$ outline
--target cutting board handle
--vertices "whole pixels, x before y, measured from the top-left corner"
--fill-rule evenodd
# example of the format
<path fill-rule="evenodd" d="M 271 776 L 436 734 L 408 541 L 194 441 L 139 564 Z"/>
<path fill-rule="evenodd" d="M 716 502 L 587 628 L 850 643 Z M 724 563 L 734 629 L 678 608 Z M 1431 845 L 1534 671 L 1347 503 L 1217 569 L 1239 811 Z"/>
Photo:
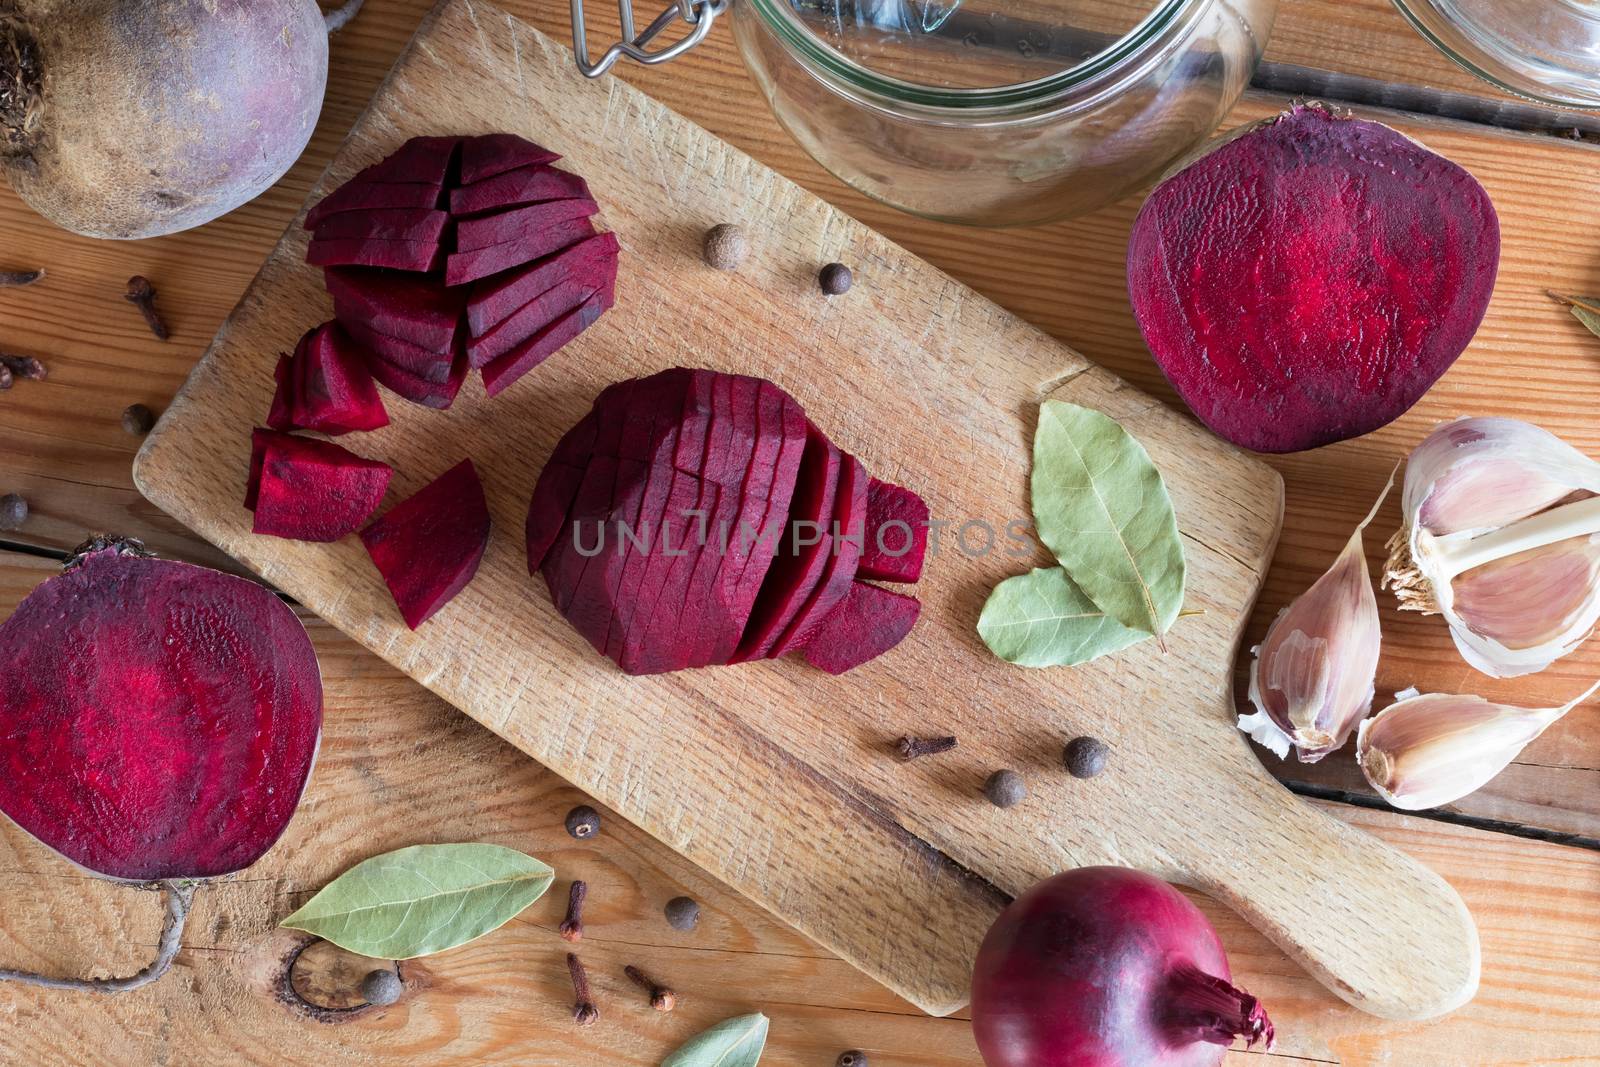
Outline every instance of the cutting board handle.
<path fill-rule="evenodd" d="M 1242 798 L 1237 815 L 1238 846 L 1270 857 L 1271 863 L 1240 862 L 1221 853 L 1192 861 L 1188 883 L 1231 906 L 1327 987 L 1359 1009 L 1392 1020 L 1419 1020 L 1437 1017 L 1463 1005 L 1475 995 L 1480 977 L 1480 944 L 1475 923 L 1457 892 L 1432 870 L 1381 841 L 1295 798 L 1274 781 L 1251 779 L 1242 788 L 1262 795 Z"/>

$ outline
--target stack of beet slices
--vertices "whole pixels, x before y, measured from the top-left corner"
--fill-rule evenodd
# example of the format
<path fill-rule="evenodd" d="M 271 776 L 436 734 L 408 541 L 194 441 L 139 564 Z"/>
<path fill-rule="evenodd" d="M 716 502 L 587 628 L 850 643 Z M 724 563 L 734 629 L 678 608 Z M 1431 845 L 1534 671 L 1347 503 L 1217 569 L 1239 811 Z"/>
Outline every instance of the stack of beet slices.
<path fill-rule="evenodd" d="M 614 234 L 597 231 L 592 221 L 599 208 L 582 178 L 552 166 L 557 154 L 514 135 L 412 138 L 385 160 L 366 169 L 314 206 L 305 222 L 312 235 L 307 261 L 322 267 L 340 325 L 367 351 L 369 368 L 378 381 L 404 398 L 435 408 L 449 408 L 469 370 L 480 370 L 488 394 L 496 395 L 582 332 L 613 305 L 619 245 Z"/>
<path fill-rule="evenodd" d="M 915 492 L 871 479 L 862 464 L 810 423 L 798 402 L 773 383 L 758 378 L 677 368 L 610 386 L 597 398 L 593 410 L 561 439 L 534 489 L 526 528 L 530 571 L 542 571 L 557 608 L 592 644 L 631 675 L 800 654 L 822 669 L 840 674 L 893 648 L 910 632 L 921 606 L 917 600 L 862 580 L 913 582 L 921 575 L 929 511 Z"/>

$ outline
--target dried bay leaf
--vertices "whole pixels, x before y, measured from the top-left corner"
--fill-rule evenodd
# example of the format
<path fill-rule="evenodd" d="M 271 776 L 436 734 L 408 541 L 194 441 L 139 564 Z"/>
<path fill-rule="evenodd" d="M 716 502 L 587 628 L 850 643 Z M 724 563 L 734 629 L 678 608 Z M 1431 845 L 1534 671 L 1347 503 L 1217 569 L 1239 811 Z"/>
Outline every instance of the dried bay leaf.
<path fill-rule="evenodd" d="M 1568 306 L 1572 314 L 1593 334 L 1600 338 L 1600 297 L 1571 296 L 1549 291 L 1548 296 Z"/>
<path fill-rule="evenodd" d="M 1037 569 L 1001 582 L 988 597 L 978 622 L 979 635 L 994 654 L 1011 663 L 1027 667 L 1073 666 L 1125 648 L 1151 636 L 1126 627 L 1102 612 L 1074 582 L 1063 567 Z"/>
<path fill-rule="evenodd" d="M 1185 559 L 1171 500 L 1160 474 L 1141 444 L 1116 421 L 1097 411 L 1058 400 L 1042 404 L 1034 444 L 1032 507 L 1039 536 L 1091 602 L 1124 627 L 1148 634 L 1164 634 L 1181 611 L 1186 577 Z"/>
<path fill-rule="evenodd" d="M 764 1014 L 756 1013 L 723 1021 L 693 1037 L 662 1061 L 660 1067 L 755 1067 L 762 1056 L 770 1022 Z"/>
<path fill-rule="evenodd" d="M 555 878 L 551 867 L 514 849 L 488 844 L 436 844 L 407 847 L 362 861 L 332 881 L 279 925 L 312 933 L 350 951 L 377 958 L 406 959 L 433 954 L 471 941 L 498 928 L 542 896 Z"/>

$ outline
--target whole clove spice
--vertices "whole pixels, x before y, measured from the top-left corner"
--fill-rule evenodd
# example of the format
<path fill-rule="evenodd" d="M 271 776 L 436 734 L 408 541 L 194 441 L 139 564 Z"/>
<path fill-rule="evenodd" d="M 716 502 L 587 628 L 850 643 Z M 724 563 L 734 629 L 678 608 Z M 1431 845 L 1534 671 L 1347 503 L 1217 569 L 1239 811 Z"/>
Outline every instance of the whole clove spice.
<path fill-rule="evenodd" d="M 26 380 L 44 380 L 47 376 L 46 368 L 37 358 L 0 352 L 0 390 L 9 389 L 17 377 Z"/>
<path fill-rule="evenodd" d="M 559 928 L 560 937 L 569 942 L 576 943 L 582 940 L 584 933 L 582 914 L 587 895 L 587 884 L 581 880 L 574 880 L 571 885 L 566 916 Z"/>
<path fill-rule="evenodd" d="M 853 284 L 853 276 L 851 270 L 842 263 L 835 262 L 825 265 L 820 271 L 818 277 L 819 285 L 823 293 L 829 296 L 842 295 L 850 290 Z"/>
<path fill-rule="evenodd" d="M 1026 799 L 1027 789 L 1025 781 L 1019 772 L 1009 769 L 1003 769 L 993 773 L 986 782 L 984 792 L 988 800 L 998 808 L 1005 809 L 1012 807 Z"/>
<path fill-rule="evenodd" d="M 702 250 L 704 261 L 715 269 L 725 271 L 737 270 L 748 254 L 748 242 L 743 228 L 735 224 L 724 223 L 710 228 L 704 237 Z"/>
<path fill-rule="evenodd" d="M 664 908 L 664 915 L 670 927 L 681 932 L 693 931 L 697 927 L 701 910 L 700 906 L 694 899 L 681 895 L 669 901 Z"/>
<path fill-rule="evenodd" d="M 46 273 L 42 268 L 36 270 L 14 271 L 0 271 L 0 287 L 22 287 L 32 285 L 43 279 Z"/>
<path fill-rule="evenodd" d="M 585 805 L 573 808 L 565 818 L 565 827 L 571 837 L 581 840 L 595 836 L 601 830 L 601 819 L 599 813 L 592 807 Z"/>
<path fill-rule="evenodd" d="M 360 986 L 361 995 L 367 1003 L 376 1006 L 388 1006 L 398 1002 L 403 992 L 403 982 L 393 969 L 375 969 L 367 974 L 363 979 Z"/>
<path fill-rule="evenodd" d="M 869 1060 L 866 1053 L 860 1050 L 850 1050 L 840 1054 L 836 1062 L 836 1067 L 870 1067 Z"/>
<path fill-rule="evenodd" d="M 20 494 L 10 493 L 0 497 L 0 531 L 10 531 L 19 529 L 27 520 L 29 513 L 29 506 L 27 502 Z"/>
<path fill-rule="evenodd" d="M 1070 741 L 1065 748 L 1063 758 L 1067 770 L 1074 777 L 1082 779 L 1093 778 L 1104 771 L 1110 754 L 1109 746 L 1098 739 L 1086 736 L 1080 736 Z"/>
<path fill-rule="evenodd" d="M 676 994 L 672 990 L 648 976 L 637 967 L 630 964 L 624 968 L 624 974 L 634 983 L 647 991 L 651 1007 L 659 1012 L 666 1013 L 674 1010 L 677 1000 Z"/>
<path fill-rule="evenodd" d="M 155 306 L 156 290 L 151 282 L 142 275 L 137 275 L 129 279 L 125 299 L 139 308 L 141 313 L 154 336 L 164 342 L 170 335 L 167 327 Z"/>
<path fill-rule="evenodd" d="M 895 748 L 901 759 L 908 761 L 949 751 L 957 747 L 958 741 L 956 737 L 949 736 L 926 738 L 910 736 L 902 736 L 896 743 Z"/>
<path fill-rule="evenodd" d="M 149 433 L 155 422 L 155 415 L 147 405 L 136 403 L 124 409 L 121 420 L 123 429 L 131 435 L 142 436 Z"/>
<path fill-rule="evenodd" d="M 573 1019 L 580 1026 L 587 1027 L 598 1021 L 599 1013 L 593 1001 L 586 972 L 579 957 L 573 953 L 568 953 L 566 959 L 575 994 L 575 1002 L 573 1010 Z"/>

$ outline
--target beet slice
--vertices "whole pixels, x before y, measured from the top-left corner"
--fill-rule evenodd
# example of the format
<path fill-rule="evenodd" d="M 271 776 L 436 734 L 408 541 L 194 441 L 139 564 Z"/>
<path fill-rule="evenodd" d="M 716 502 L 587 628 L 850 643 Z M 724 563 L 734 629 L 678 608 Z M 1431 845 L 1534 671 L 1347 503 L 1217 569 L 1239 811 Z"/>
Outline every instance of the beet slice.
<path fill-rule="evenodd" d="M 925 559 L 930 512 L 925 500 L 912 490 L 873 478 L 868 486 L 865 538 L 857 573 L 859 579 L 913 584 L 919 580 Z"/>
<path fill-rule="evenodd" d="M 61 574 L 37 587 L 0 628 L 0 808 L 18 826 L 80 867 L 105 877 L 140 883 L 211 878 L 243 870 L 265 854 L 283 833 L 303 792 L 317 751 L 322 717 L 322 684 L 314 650 L 295 612 L 260 584 L 188 564 L 152 559 L 134 542 L 99 539 L 81 548 Z"/>
<path fill-rule="evenodd" d="M 1411 407 L 1452 364 L 1471 340 L 1486 310 L 1497 272 L 1500 242 L 1497 215 L 1484 189 L 1467 171 L 1387 127 L 1306 104 L 1227 142 L 1158 186 L 1143 206 L 1129 239 L 1128 282 L 1132 307 L 1148 347 L 1184 402 L 1215 433 L 1236 444 L 1262 452 L 1298 451 L 1357 436 L 1384 426 Z"/>
<path fill-rule="evenodd" d="M 481 368 L 494 360 L 507 354 L 556 320 L 579 307 L 598 291 L 607 287 L 603 279 L 593 284 L 589 278 L 573 278 L 558 284 L 527 303 L 518 311 L 484 334 L 472 338 L 467 344 L 469 366 Z"/>
<path fill-rule="evenodd" d="M 593 449 L 597 420 L 592 410 L 562 438 L 541 472 L 532 497 L 525 529 L 529 575 L 537 572 L 550 550 L 566 528 L 568 516 L 583 478 L 587 458 Z"/>
<path fill-rule="evenodd" d="M 424 136 L 410 138 L 388 157 L 360 172 L 358 179 L 367 182 L 421 183 L 441 186 L 445 183 L 459 151 L 464 165 L 468 150 L 459 137 L 447 136 Z"/>
<path fill-rule="evenodd" d="M 618 241 L 614 233 L 604 232 L 580 240 L 513 273 L 509 273 L 496 280 L 476 284 L 467 303 L 467 320 L 470 333 L 475 337 L 482 336 L 547 290 L 574 277 L 586 278 L 594 282 L 595 289 L 614 284 L 617 268 Z"/>
<path fill-rule="evenodd" d="M 808 663 L 833 675 L 840 675 L 894 648 L 911 632 L 920 612 L 920 603 L 916 598 L 856 580 L 851 586 L 846 597 L 833 609 L 805 646 L 805 657 Z"/>
<path fill-rule="evenodd" d="M 550 201 L 457 222 L 455 251 L 462 253 L 523 240 L 533 233 L 538 233 L 558 224 L 592 216 L 598 212 L 598 204 L 591 198 Z"/>
<path fill-rule="evenodd" d="M 412 375 L 432 383 L 444 382 L 451 376 L 452 350 L 438 351 L 424 348 L 403 340 L 380 333 L 363 324 L 351 323 L 348 333 L 370 356 L 375 356 Z"/>
<path fill-rule="evenodd" d="M 310 330 L 300 341 L 293 356 L 279 360 L 279 388 L 268 416 L 268 426 L 275 430 L 308 429 L 336 436 L 349 432 L 374 430 L 388 424 L 389 419 L 379 396 L 363 350 L 334 321 Z"/>
<path fill-rule="evenodd" d="M 581 177 L 566 171 L 545 166 L 535 166 L 509 171 L 492 178 L 451 190 L 449 204 L 450 213 L 456 217 L 468 217 L 481 213 L 555 200 L 591 198 L 588 185 Z"/>
<path fill-rule="evenodd" d="M 292 377 L 293 373 L 293 358 L 290 354 L 282 353 L 274 369 L 274 378 L 277 386 L 272 399 L 267 417 L 267 426 L 274 430 L 287 431 L 294 428 L 294 413 L 293 409 L 295 389 Z"/>
<path fill-rule="evenodd" d="M 482 376 L 488 396 L 495 396 L 584 331 L 612 306 L 613 296 L 608 290 L 591 295 L 583 304 L 559 318 L 514 349 L 483 368 Z"/>
<path fill-rule="evenodd" d="M 407 208 L 345 212 L 324 220 L 315 230 L 315 239 L 319 241 L 345 239 L 403 241 L 438 243 L 451 216 L 448 212 L 428 209 L 411 209 Z"/>
<path fill-rule="evenodd" d="M 473 579 L 489 540 L 490 517 L 483 487 L 471 460 L 467 458 L 363 529 L 361 539 L 394 598 L 409 629 L 415 630 L 432 617 Z"/>
<path fill-rule="evenodd" d="M 761 392 L 765 402 L 776 404 L 775 418 L 770 426 L 764 425 L 752 464 L 753 471 L 771 465 L 770 482 L 763 497 L 758 489 L 753 499 L 748 499 L 742 510 L 749 523 L 749 530 L 741 529 L 738 535 L 750 541 L 739 571 L 725 579 L 734 583 L 749 601 L 744 610 L 747 618 L 762 584 L 780 549 L 783 531 L 787 524 L 807 439 L 807 420 L 798 402 L 771 382 L 761 381 Z"/>
<path fill-rule="evenodd" d="M 356 180 L 338 188 L 327 196 L 308 212 L 304 225 L 307 230 L 315 230 L 321 223 L 335 215 L 347 212 L 396 209 L 437 209 L 443 185 L 436 183 L 368 183 Z"/>
<path fill-rule="evenodd" d="M 447 256 L 445 268 L 445 283 L 450 286 L 465 285 L 550 255 L 596 234 L 589 218 L 576 218 L 559 223 L 542 231 L 527 234 L 520 239 Z"/>
<path fill-rule="evenodd" d="M 430 279 L 362 268 L 335 267 L 324 270 L 325 285 L 334 300 L 338 317 L 348 326 L 358 323 L 374 331 L 436 351 L 450 351 L 460 322 L 465 293 L 460 290 L 445 289 Z"/>
<path fill-rule="evenodd" d="M 474 184 L 511 170 L 553 163 L 561 159 L 560 155 L 519 136 L 501 133 L 466 138 L 461 147 L 460 183 L 464 185 Z"/>
<path fill-rule="evenodd" d="M 369 353 L 368 368 L 379 383 L 404 398 L 418 404 L 438 410 L 445 410 L 451 407 L 465 379 L 468 369 L 463 351 L 451 364 L 448 376 L 443 382 L 434 382 L 412 373 L 375 353 Z"/>
<path fill-rule="evenodd" d="M 253 434 L 250 482 L 247 486 L 246 507 L 254 512 L 253 533 L 314 542 L 333 542 L 356 530 L 377 510 L 394 471 L 386 463 L 362 457 L 330 442 L 258 428 Z"/>
<path fill-rule="evenodd" d="M 853 455 L 843 453 L 829 542 L 829 547 L 822 576 L 768 655 L 777 658 L 804 647 L 824 620 L 848 593 L 854 580 L 863 543 L 868 475 Z"/>
<path fill-rule="evenodd" d="M 429 271 L 434 269 L 444 254 L 441 246 L 436 242 L 391 241 L 364 239 L 325 239 L 312 240 L 307 251 L 307 263 L 319 266 L 361 266 L 378 267 L 407 271 Z"/>

